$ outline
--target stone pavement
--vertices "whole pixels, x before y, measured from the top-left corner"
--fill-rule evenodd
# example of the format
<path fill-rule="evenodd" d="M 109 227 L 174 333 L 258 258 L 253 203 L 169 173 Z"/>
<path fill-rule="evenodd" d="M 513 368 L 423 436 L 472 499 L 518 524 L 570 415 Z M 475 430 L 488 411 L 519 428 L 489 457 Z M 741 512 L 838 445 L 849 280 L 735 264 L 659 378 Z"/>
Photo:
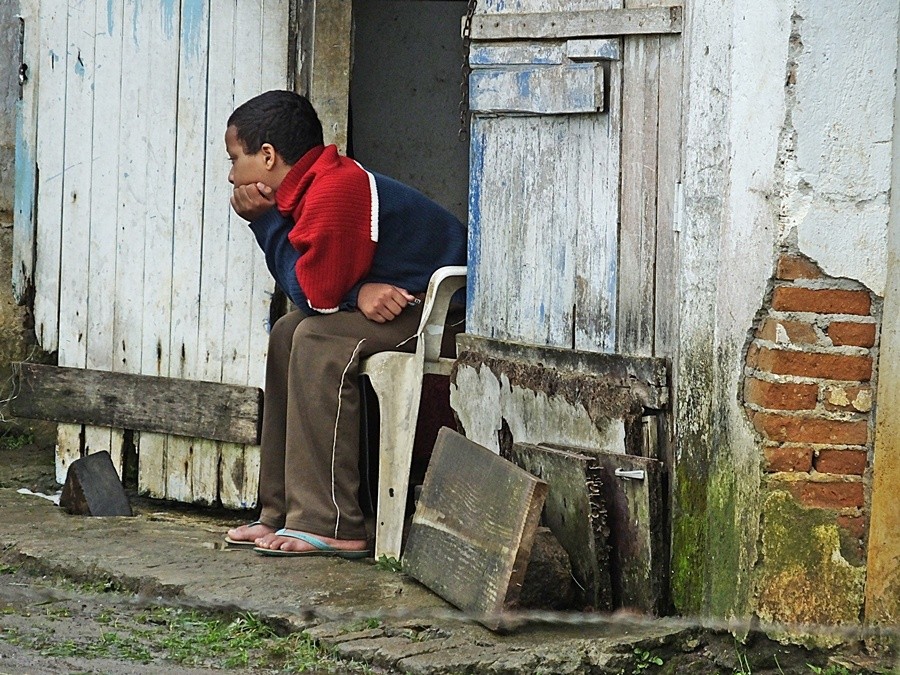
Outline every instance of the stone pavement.
<path fill-rule="evenodd" d="M 268 558 L 248 550 L 224 549 L 222 540 L 227 523 L 201 511 L 140 504 L 135 518 L 89 518 L 69 515 L 45 499 L 0 488 L 0 560 L 24 564 L 42 572 L 57 572 L 81 581 L 111 581 L 140 595 L 209 610 L 252 612 L 264 618 L 284 621 L 307 632 L 326 646 L 335 647 L 341 656 L 362 660 L 381 670 L 415 673 L 512 673 L 535 672 L 572 673 L 636 673 L 636 649 L 656 653 L 688 651 L 696 645 L 695 634 L 663 622 L 596 621 L 587 625 L 525 621 L 498 635 L 461 616 L 434 594 L 405 575 L 379 567 L 372 561 L 347 561 L 331 558 Z"/>

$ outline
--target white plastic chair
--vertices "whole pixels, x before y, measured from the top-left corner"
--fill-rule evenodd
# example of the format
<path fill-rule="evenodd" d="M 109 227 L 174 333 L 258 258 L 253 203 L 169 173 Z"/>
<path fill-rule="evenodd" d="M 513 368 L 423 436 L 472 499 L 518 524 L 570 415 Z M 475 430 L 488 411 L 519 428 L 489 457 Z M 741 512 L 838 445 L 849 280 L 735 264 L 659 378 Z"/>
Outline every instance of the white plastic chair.
<path fill-rule="evenodd" d="M 376 353 L 362 362 L 361 374 L 368 377 L 377 396 L 380 410 L 378 494 L 375 545 L 375 559 L 383 555 L 399 559 L 401 546 L 409 479 L 418 413 L 425 374 L 449 375 L 454 359 L 439 357 L 446 318 L 451 297 L 465 285 L 467 268 L 463 266 L 447 266 L 435 271 L 429 282 L 418 332 L 415 353 L 391 352 Z"/>

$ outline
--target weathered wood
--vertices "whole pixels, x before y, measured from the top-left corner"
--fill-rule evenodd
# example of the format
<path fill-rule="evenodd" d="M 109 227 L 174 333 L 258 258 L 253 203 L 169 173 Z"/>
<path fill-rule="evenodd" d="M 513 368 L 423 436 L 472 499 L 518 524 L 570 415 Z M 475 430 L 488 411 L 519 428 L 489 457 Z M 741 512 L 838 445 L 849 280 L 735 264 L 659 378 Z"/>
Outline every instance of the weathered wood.
<path fill-rule="evenodd" d="M 13 294 L 18 303 L 25 303 L 27 295 L 34 285 L 35 238 L 37 186 L 37 109 L 40 66 L 41 62 L 38 20 L 38 0 L 19 0 L 19 14 L 22 29 L 21 60 L 26 70 L 27 81 L 21 89 L 21 97 L 16 103 L 16 145 L 12 271 Z"/>
<path fill-rule="evenodd" d="M 579 610 L 588 607 L 600 610 L 612 609 L 612 595 L 610 583 L 608 539 L 609 531 L 601 498 L 601 481 L 596 461 L 590 456 L 574 451 L 516 443 L 512 448 L 508 459 L 548 484 L 548 492 L 544 507 L 543 519 L 568 554 L 579 591 Z"/>
<path fill-rule="evenodd" d="M 37 163 L 40 168 L 38 176 L 36 246 L 39 253 L 35 260 L 35 283 L 34 316 L 36 336 L 43 349 L 49 352 L 56 351 L 58 344 L 58 311 L 60 280 L 60 245 L 61 241 L 63 180 L 65 169 L 64 144 L 59 140 L 64 137 L 66 102 L 66 73 L 68 69 L 67 28 L 67 2 L 63 0 L 44 0 L 39 3 L 40 59 L 38 64 L 40 83 L 37 91 L 38 109 Z"/>
<path fill-rule="evenodd" d="M 603 70 L 592 64 L 573 64 L 558 67 L 546 66 L 480 69 L 472 72 L 469 81 L 470 91 L 469 106 L 473 113 L 509 113 L 556 114 L 593 113 L 604 109 Z"/>
<path fill-rule="evenodd" d="M 500 65 L 562 65 L 567 56 L 564 42 L 533 42 L 529 43 L 521 42 L 519 43 L 474 43 L 470 46 L 469 57 L 469 63 L 473 68 L 485 66 Z"/>
<path fill-rule="evenodd" d="M 621 206 L 619 249 L 618 312 L 617 352 L 648 356 L 653 353 L 656 277 L 655 270 L 657 253 L 656 244 L 659 89 L 659 36 L 632 36 L 625 39 L 623 84 Z M 647 4 L 642 0 L 632 0 L 633 4 L 641 6 Z"/>
<path fill-rule="evenodd" d="M 568 59 L 575 61 L 596 61 L 617 60 L 621 58 L 621 39 L 572 39 L 565 42 L 565 52 Z"/>
<path fill-rule="evenodd" d="M 594 353 L 577 350 L 547 347 L 486 338 L 482 336 L 465 333 L 457 337 L 458 353 L 462 359 L 464 352 L 473 352 L 484 358 L 540 364 L 549 369 L 565 372 L 576 372 L 604 379 L 620 387 L 633 389 L 645 408 L 664 409 L 669 403 L 666 363 L 663 359 Z"/>
<path fill-rule="evenodd" d="M 133 512 L 118 474 L 108 453 L 103 451 L 78 459 L 69 467 L 60 498 L 60 506 L 72 514 L 88 516 L 132 516 Z"/>
<path fill-rule="evenodd" d="M 634 456 L 599 453 L 595 458 L 600 467 L 602 500 L 606 508 L 610 534 L 609 543 L 614 606 L 632 608 L 642 612 L 659 614 L 664 610 L 667 585 L 666 565 L 668 558 L 666 510 L 663 483 L 663 465 L 656 460 Z M 643 479 L 616 476 L 616 471 L 623 472 L 642 472 Z"/>
<path fill-rule="evenodd" d="M 678 276 L 679 252 L 677 233 L 680 205 L 682 141 L 682 100 L 684 96 L 683 67 L 683 43 L 679 36 L 660 36 L 657 186 L 655 311 L 654 356 L 675 358 L 678 341 L 678 325 L 680 305 Z"/>
<path fill-rule="evenodd" d="M 610 173 L 618 158 L 608 154 L 611 146 L 617 148 L 617 132 L 611 131 L 606 113 L 519 118 L 514 116 L 474 117 L 472 133 L 469 239 L 468 331 L 486 336 L 569 348 L 573 347 L 573 312 L 583 310 L 590 316 L 603 315 L 606 320 L 584 322 L 594 350 L 610 350 L 613 325 L 608 308 L 614 305 L 615 290 L 618 176 Z M 591 260 L 585 260 L 580 250 L 590 249 Z M 612 136 L 609 144 L 596 142 Z"/>
<path fill-rule="evenodd" d="M 682 29 L 682 8 L 678 6 L 635 9 L 612 9 L 478 15 L 473 18 L 471 34 L 473 40 L 552 39 L 575 37 L 598 37 L 624 35 L 680 33 Z"/>
<path fill-rule="evenodd" d="M 257 388 L 147 376 L 21 363 L 16 365 L 18 372 L 18 393 L 9 406 L 16 416 L 72 423 L 83 423 L 244 443 L 257 443 L 262 393 Z"/>
<path fill-rule="evenodd" d="M 472 615 L 489 628 L 496 629 L 502 624 L 502 615 L 518 597 L 525 574 L 535 533 L 547 490 L 545 483 L 479 445 L 444 427 L 439 434 L 416 509 L 403 559 L 405 571 L 456 606 Z"/>
<path fill-rule="evenodd" d="M 301 58 L 301 79 L 307 86 L 307 92 L 321 119 L 326 143 L 336 143 L 341 151 L 346 151 L 348 127 L 348 110 L 350 75 L 352 21 L 352 2 L 348 0 L 303 0 L 301 7 L 302 32 L 310 44 L 303 51 Z"/>

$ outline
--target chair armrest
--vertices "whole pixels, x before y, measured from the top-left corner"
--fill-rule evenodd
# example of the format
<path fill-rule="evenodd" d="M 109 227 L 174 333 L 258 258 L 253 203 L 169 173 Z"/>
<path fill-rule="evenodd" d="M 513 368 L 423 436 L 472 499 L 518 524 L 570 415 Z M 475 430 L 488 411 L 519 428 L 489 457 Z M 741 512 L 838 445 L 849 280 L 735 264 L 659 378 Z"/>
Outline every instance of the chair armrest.
<path fill-rule="evenodd" d="M 429 282 L 418 332 L 420 343 L 424 345 L 424 361 L 429 362 L 435 362 L 439 360 L 442 340 L 446 319 L 451 298 L 458 290 L 466 285 L 467 266 L 447 266 L 440 268 L 434 272 Z"/>

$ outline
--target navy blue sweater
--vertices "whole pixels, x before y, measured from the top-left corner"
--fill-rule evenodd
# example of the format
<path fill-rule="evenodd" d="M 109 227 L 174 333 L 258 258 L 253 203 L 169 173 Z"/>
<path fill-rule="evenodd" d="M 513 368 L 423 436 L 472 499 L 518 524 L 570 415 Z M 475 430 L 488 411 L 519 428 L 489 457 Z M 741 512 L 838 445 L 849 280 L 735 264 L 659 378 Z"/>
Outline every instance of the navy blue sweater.
<path fill-rule="evenodd" d="M 375 178 L 379 209 L 378 240 L 372 265 L 367 276 L 345 296 L 340 309 L 355 309 L 359 287 L 365 283 L 376 282 L 387 283 L 403 288 L 413 294 L 424 292 L 433 273 L 438 267 L 466 264 L 466 233 L 464 225 L 448 211 L 414 189 L 395 180 L 376 173 Z M 288 234 L 295 225 L 291 216 L 282 216 L 275 207 L 249 224 L 265 256 L 267 266 L 277 283 L 298 308 L 310 315 L 316 313 L 310 306 L 296 276 L 296 264 L 301 254 L 288 242 Z"/>

